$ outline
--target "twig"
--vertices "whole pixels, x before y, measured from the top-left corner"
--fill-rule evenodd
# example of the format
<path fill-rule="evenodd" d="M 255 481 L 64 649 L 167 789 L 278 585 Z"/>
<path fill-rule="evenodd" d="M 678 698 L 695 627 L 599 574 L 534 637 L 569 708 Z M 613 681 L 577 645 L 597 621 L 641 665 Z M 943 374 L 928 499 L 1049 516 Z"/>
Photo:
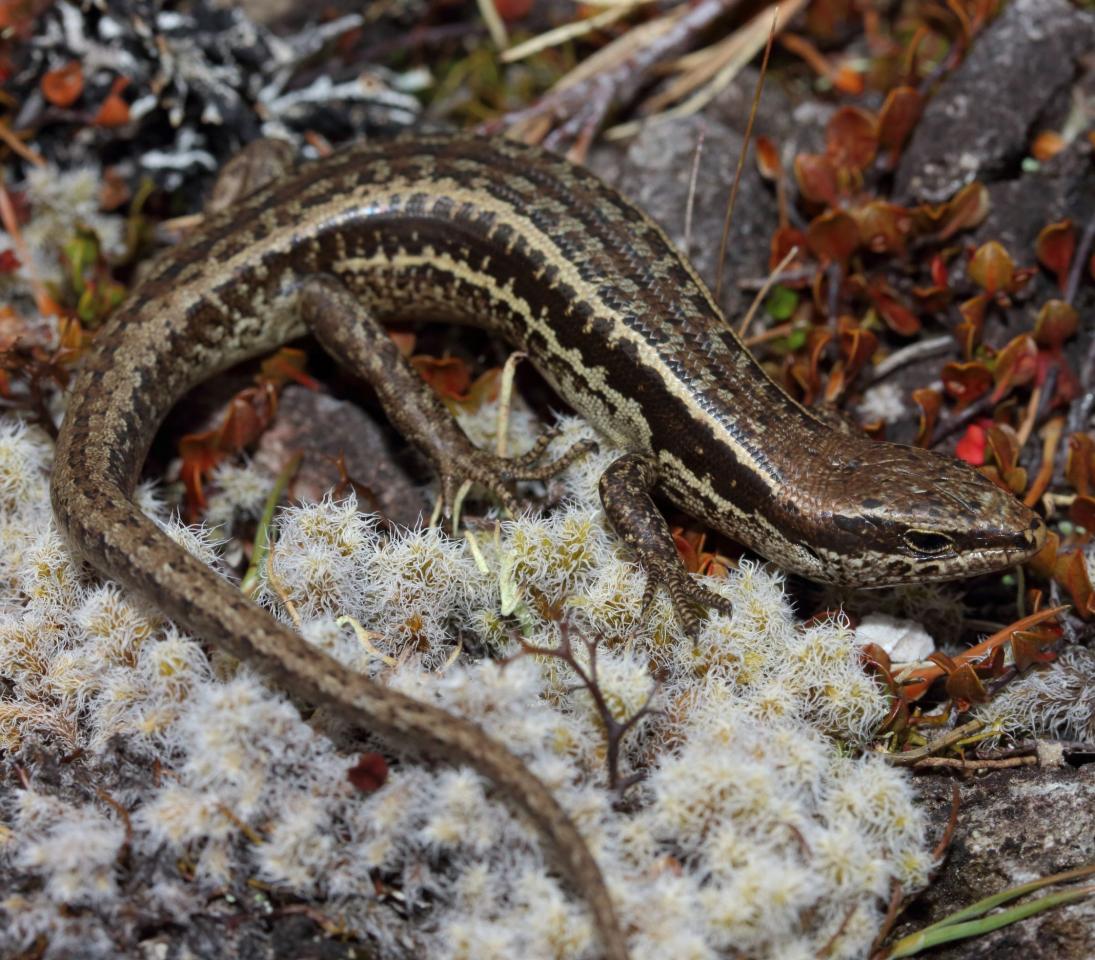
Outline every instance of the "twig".
<path fill-rule="evenodd" d="M 941 757 L 926 757 L 913 764 L 913 769 L 918 770 L 932 768 L 953 768 L 971 771 L 987 769 L 1010 768 L 1038 764 L 1038 758 L 1034 756 L 1020 756 L 1010 758 L 991 760 L 965 760 L 957 758 Z"/>
<path fill-rule="evenodd" d="M 736 283 L 739 289 L 746 291 L 755 291 L 759 289 L 772 279 L 777 283 L 784 284 L 811 280 L 816 272 L 816 267 L 810 266 L 775 274 L 770 274 L 763 277 L 751 277 L 739 279 Z"/>
<path fill-rule="evenodd" d="M 930 449 L 935 447 L 952 434 L 987 412 L 994 406 L 991 395 L 985 394 L 947 422 L 939 424 L 928 445 Z"/>
<path fill-rule="evenodd" d="M 932 852 L 933 863 L 940 864 L 950 846 L 958 824 L 961 801 L 961 794 L 957 784 L 952 784 L 951 797 L 951 804 L 946 828 Z"/>
<path fill-rule="evenodd" d="M 684 256 L 689 258 L 690 252 L 695 196 L 701 155 L 706 133 L 706 123 L 701 120 L 698 127 L 696 142 L 690 174 L 687 198 L 685 210 L 683 249 Z"/>
<path fill-rule="evenodd" d="M 646 700 L 640 708 L 622 723 L 616 719 L 599 685 L 597 658 L 600 636 L 593 639 L 581 638 L 589 659 L 588 671 L 580 665 L 574 655 L 569 622 L 564 620 L 559 623 L 560 633 L 560 643 L 554 648 L 539 647 L 531 645 L 518 636 L 514 635 L 522 649 L 520 655 L 534 655 L 555 658 L 567 664 L 576 674 L 593 701 L 595 709 L 605 728 L 606 740 L 606 762 L 608 769 L 608 788 L 621 797 L 627 789 L 642 779 L 643 773 L 637 773 L 622 779 L 619 772 L 620 749 L 623 738 L 645 717 L 655 712 L 651 706 L 658 689 L 657 681 Z"/>
<path fill-rule="evenodd" d="M 773 18 L 756 85 L 751 109 L 726 210 L 718 254 L 714 298 L 717 302 L 720 296 L 725 264 L 725 256 L 734 207 L 751 139 L 752 132 L 767 71 L 771 51 L 779 18 L 778 8 Z"/>
<path fill-rule="evenodd" d="M 1064 293 L 1064 299 L 1067 303 L 1072 304 L 1078 291 L 1079 284 L 1095 239 L 1095 213 L 1093 213 L 1086 226 L 1075 251 L 1073 261 L 1071 265 Z"/>
<path fill-rule="evenodd" d="M 957 727 L 933 741 L 917 749 L 897 753 L 883 752 L 882 756 L 888 761 L 896 765 L 910 765 L 941 751 L 954 744 L 971 734 L 976 733 L 984 727 L 984 722 L 977 718 Z"/>
<path fill-rule="evenodd" d="M 528 139 L 541 139 L 556 121 L 564 121 L 544 142 L 550 146 L 561 146 L 564 139 L 570 136 L 576 142 L 569 155 L 579 160 L 582 156 L 581 147 L 589 141 L 613 107 L 630 101 L 645 82 L 654 65 L 677 55 L 689 45 L 697 34 L 738 4 L 741 0 L 700 0 L 692 6 L 682 3 L 663 16 L 633 28 L 580 64 L 530 107 L 512 112 L 484 125 L 484 132 L 495 132 L 504 128 L 514 128 Z"/>
<path fill-rule="evenodd" d="M 798 246 L 792 246 L 788 252 L 770 275 L 767 282 L 756 294 L 749 308 L 738 329 L 738 336 L 744 340 L 747 335 L 749 327 L 759 307 L 771 288 L 776 283 L 775 279 L 783 269 L 799 252 Z"/>
<path fill-rule="evenodd" d="M 903 366 L 947 353 L 954 346 L 954 339 L 949 333 L 937 337 L 918 341 L 894 352 L 875 365 L 871 378 L 863 385 L 865 389 L 878 383 Z"/>

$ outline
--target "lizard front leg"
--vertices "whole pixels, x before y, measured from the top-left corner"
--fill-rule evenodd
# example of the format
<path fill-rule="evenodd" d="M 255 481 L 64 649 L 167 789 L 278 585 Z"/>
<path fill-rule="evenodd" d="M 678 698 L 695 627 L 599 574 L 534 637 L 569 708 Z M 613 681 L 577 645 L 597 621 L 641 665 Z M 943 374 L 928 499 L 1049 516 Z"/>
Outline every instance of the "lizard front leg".
<path fill-rule="evenodd" d="M 654 503 L 650 493 L 657 481 L 657 469 L 654 461 L 636 454 L 625 454 L 609 465 L 599 480 L 599 491 L 603 506 L 615 531 L 635 551 L 647 577 L 643 600 L 643 611 L 648 609 L 658 589 L 663 586 L 667 589 L 675 611 L 686 633 L 694 639 L 700 627 L 695 607 L 711 607 L 726 613 L 732 610 L 731 602 L 693 580 L 685 568 L 673 540 L 667 523 Z"/>
<path fill-rule="evenodd" d="M 542 435 L 528 453 L 512 458 L 499 457 L 475 447 L 436 393 L 423 381 L 379 323 L 366 310 L 336 278 L 324 275 L 306 278 L 299 297 L 302 318 L 328 352 L 373 386 L 387 415 L 404 436 L 427 454 L 440 474 L 444 518 L 450 522 L 457 489 L 466 479 L 478 483 L 496 495 L 510 512 L 516 514 L 520 509 L 512 490 L 515 481 L 544 480 L 556 475 L 594 445 L 587 441 L 577 443 L 556 459 L 545 463 L 539 462 L 554 434 Z"/>

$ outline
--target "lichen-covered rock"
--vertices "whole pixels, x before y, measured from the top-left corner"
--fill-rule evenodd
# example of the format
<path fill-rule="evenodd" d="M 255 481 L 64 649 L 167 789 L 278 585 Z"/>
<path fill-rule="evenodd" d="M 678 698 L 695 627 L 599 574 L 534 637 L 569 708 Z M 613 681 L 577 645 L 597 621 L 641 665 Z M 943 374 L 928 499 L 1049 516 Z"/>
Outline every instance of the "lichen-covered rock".
<path fill-rule="evenodd" d="M 1015 0 L 975 42 L 965 61 L 941 86 L 927 106 L 902 161 L 896 179 L 896 197 L 937 203 L 945 200 L 970 181 L 1014 178 L 1039 115 L 1068 88 L 1076 72 L 1078 58 L 1095 47 L 1095 16 L 1063 0 Z"/>

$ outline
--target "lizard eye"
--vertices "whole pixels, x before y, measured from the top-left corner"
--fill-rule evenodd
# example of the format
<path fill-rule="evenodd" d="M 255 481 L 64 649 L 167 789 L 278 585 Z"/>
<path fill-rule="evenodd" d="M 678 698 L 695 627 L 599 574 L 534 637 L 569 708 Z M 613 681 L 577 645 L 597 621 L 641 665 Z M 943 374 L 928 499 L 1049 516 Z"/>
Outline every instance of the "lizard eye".
<path fill-rule="evenodd" d="M 911 529 L 904 532 L 902 537 L 907 547 L 914 552 L 920 555 L 933 556 L 945 553 L 953 549 L 953 543 L 951 538 L 943 534 L 936 532 Z"/>

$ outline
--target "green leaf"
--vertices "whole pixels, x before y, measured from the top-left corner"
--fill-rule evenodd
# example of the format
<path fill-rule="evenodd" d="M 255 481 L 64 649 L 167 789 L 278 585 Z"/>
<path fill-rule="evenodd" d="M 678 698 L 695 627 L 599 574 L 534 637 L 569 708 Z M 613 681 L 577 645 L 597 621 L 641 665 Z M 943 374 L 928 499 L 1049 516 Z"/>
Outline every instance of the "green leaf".
<path fill-rule="evenodd" d="M 765 304 L 766 311 L 774 320 L 785 321 L 792 316 L 799 303 L 799 296 L 795 291 L 783 286 L 777 285 L 771 290 Z"/>

